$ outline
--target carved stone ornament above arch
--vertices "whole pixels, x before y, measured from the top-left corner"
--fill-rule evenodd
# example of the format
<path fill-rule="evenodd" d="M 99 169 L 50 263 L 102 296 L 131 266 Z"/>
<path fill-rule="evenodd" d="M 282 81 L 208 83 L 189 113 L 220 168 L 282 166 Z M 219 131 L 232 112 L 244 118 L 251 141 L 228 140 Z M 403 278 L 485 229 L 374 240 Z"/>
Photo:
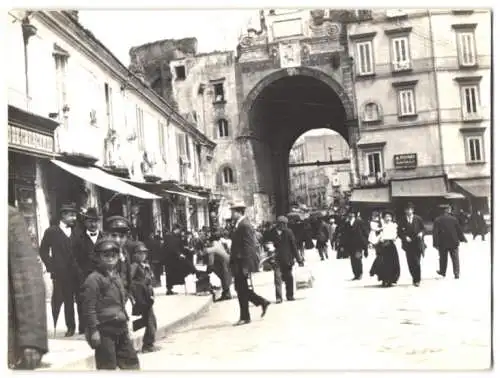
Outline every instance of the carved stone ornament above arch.
<path fill-rule="evenodd" d="M 368 100 L 363 103 L 360 110 L 361 114 L 361 119 L 362 123 L 367 124 L 372 124 L 381 122 L 383 117 L 381 105 L 377 101 L 373 100 Z"/>

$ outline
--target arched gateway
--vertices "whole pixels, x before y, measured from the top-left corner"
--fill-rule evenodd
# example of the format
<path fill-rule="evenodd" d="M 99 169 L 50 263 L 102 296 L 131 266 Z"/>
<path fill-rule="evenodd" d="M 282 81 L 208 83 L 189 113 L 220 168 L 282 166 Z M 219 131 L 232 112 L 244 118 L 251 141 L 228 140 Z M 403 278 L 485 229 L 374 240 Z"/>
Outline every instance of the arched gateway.
<path fill-rule="evenodd" d="M 341 134 L 352 147 L 357 141 L 357 123 L 354 105 L 343 86 L 331 76 L 316 68 L 301 66 L 289 68 L 283 68 L 268 74 L 257 83 L 249 92 L 241 106 L 237 140 L 241 158 L 240 164 L 241 178 L 240 187 L 243 191 L 245 201 L 252 205 L 255 221 L 265 220 L 289 211 L 289 179 L 288 158 L 290 150 L 296 139 L 305 132 L 314 129 L 329 128 Z"/>

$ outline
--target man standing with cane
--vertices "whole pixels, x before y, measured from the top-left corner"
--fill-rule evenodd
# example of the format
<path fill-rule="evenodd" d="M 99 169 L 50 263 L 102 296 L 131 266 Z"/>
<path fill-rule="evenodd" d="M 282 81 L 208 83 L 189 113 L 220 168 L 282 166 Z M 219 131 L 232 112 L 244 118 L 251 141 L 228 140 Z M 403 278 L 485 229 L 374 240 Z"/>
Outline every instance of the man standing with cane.
<path fill-rule="evenodd" d="M 413 285 L 417 287 L 420 286 L 421 278 L 421 258 L 424 252 L 424 244 L 423 240 L 424 232 L 424 224 L 422 218 L 415 214 L 414 213 L 414 207 L 412 203 L 408 203 L 405 209 L 405 216 L 400 223 L 398 232 L 402 243 L 402 248 L 405 252 L 409 270 L 413 280 Z"/>
<path fill-rule="evenodd" d="M 230 266 L 234 277 L 235 288 L 237 292 L 240 309 L 240 316 L 239 320 L 235 325 L 237 326 L 250 323 L 249 301 L 255 305 L 262 307 L 262 318 L 266 313 L 270 302 L 262 297 L 256 294 L 250 286 L 249 281 L 251 281 L 251 274 L 252 254 L 256 253 L 256 244 L 255 231 L 249 221 L 244 215 L 246 207 L 243 203 L 238 203 L 231 206 L 232 217 L 235 222 L 234 230 L 232 234 L 231 241 Z"/>

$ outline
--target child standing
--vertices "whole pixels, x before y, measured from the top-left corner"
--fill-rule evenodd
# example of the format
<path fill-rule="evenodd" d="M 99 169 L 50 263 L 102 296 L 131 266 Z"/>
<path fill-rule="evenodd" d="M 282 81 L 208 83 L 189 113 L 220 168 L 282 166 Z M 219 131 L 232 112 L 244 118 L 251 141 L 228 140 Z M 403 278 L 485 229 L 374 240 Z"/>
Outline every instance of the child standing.
<path fill-rule="evenodd" d="M 84 298 L 83 303 L 83 314 L 86 320 L 86 326 L 85 335 L 90 347 L 95 350 L 96 369 L 114 370 L 118 367 L 122 370 L 136 370 L 140 369 L 138 357 L 130 337 L 128 327 L 128 316 L 125 309 L 127 297 L 121 278 L 116 268 L 119 260 L 120 247 L 115 241 L 108 238 L 99 239 L 94 248 L 96 266 L 93 272 L 88 276 L 83 285 Z"/>
<path fill-rule="evenodd" d="M 133 251 L 133 261 L 131 265 L 131 276 L 132 278 L 131 291 L 134 298 L 133 315 L 141 315 L 142 318 L 133 322 L 133 327 L 134 331 L 141 328 L 145 327 L 145 331 L 143 339 L 142 353 L 148 353 L 157 351 L 160 349 L 154 345 L 157 328 L 157 321 L 153 310 L 154 296 L 153 284 L 154 278 L 150 265 L 146 262 L 149 251 L 145 244 L 141 242 L 137 242 Z"/>

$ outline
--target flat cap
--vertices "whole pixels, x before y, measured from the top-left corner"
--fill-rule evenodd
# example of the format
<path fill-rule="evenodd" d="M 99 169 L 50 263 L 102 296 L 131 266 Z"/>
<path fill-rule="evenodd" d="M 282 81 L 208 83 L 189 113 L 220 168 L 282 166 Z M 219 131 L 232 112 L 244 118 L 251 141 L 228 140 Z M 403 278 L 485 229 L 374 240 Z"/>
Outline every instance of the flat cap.
<path fill-rule="evenodd" d="M 105 231 L 120 230 L 130 230 L 130 223 L 127 219 L 122 216 L 121 216 L 115 215 L 117 216 L 112 216 L 107 218 L 105 222 L 104 227 Z"/>
<path fill-rule="evenodd" d="M 277 218 L 277 222 L 280 223 L 286 223 L 284 224 L 288 223 L 288 218 L 285 216 L 280 216 Z"/>
<path fill-rule="evenodd" d="M 65 212 L 73 212 L 77 213 L 78 211 L 75 203 L 71 202 L 67 202 L 63 204 L 62 205 L 60 209 L 60 213 Z"/>
<path fill-rule="evenodd" d="M 94 252 L 97 253 L 101 253 L 106 251 L 115 250 L 118 254 L 120 250 L 120 249 L 119 245 L 113 239 L 107 238 L 102 238 L 97 241 L 94 247 Z"/>
<path fill-rule="evenodd" d="M 146 245 L 142 242 L 138 241 L 140 242 L 136 242 L 135 247 L 134 245 L 133 252 L 134 254 L 142 252 L 149 252 L 149 250 Z"/>

